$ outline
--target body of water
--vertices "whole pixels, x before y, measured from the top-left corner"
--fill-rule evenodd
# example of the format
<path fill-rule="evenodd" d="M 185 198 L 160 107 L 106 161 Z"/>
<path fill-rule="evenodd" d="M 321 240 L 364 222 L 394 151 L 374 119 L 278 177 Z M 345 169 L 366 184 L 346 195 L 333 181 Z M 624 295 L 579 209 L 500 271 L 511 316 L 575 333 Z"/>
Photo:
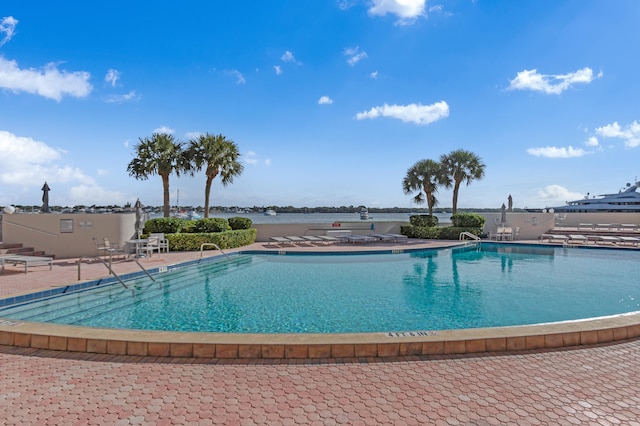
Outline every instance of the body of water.
<path fill-rule="evenodd" d="M 301 213 L 278 213 L 274 216 L 268 216 L 261 213 L 211 213 L 210 217 L 219 217 L 223 218 L 240 217 L 246 217 L 252 220 L 253 224 L 282 224 L 305 223 L 322 223 L 345 222 L 381 222 L 404 221 L 408 222 L 410 217 L 414 213 L 369 213 L 369 220 L 361 220 L 359 213 L 311 213 L 307 214 Z M 433 216 L 438 217 L 439 223 L 450 223 L 451 213 L 438 213 Z M 161 217 L 161 215 L 151 217 Z"/>

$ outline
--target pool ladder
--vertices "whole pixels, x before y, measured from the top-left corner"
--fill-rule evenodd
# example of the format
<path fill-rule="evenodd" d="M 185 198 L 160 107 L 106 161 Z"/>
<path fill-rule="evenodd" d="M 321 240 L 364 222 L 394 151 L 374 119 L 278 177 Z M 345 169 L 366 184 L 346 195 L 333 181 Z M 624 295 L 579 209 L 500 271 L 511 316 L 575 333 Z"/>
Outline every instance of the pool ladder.
<path fill-rule="evenodd" d="M 81 264 L 83 260 L 96 259 L 100 261 L 108 270 L 110 274 L 114 276 L 117 280 L 124 288 L 132 291 L 132 295 L 136 296 L 135 295 L 135 289 L 131 288 L 125 284 L 123 280 L 113 271 L 111 264 L 111 257 L 108 264 L 105 260 L 98 256 L 93 256 L 91 257 L 80 257 L 77 262 L 78 266 L 78 280 L 81 280 Z M 137 263 L 141 270 L 154 282 L 156 282 L 155 278 L 139 263 L 138 259 L 132 259 Z M 163 284 L 159 283 L 161 289 Z"/>
<path fill-rule="evenodd" d="M 200 260 L 202 259 L 203 255 L 203 250 L 205 246 L 212 246 L 221 252 L 227 259 L 227 260 L 231 260 L 231 259 L 217 244 L 213 243 L 202 243 L 200 249 Z"/>
<path fill-rule="evenodd" d="M 466 237 L 472 240 L 473 241 L 465 243 L 465 246 L 470 246 L 468 245 L 472 244 L 478 248 L 480 247 L 481 242 L 481 238 L 467 231 L 464 231 L 459 234 L 459 240 L 462 241 L 466 241 Z"/>

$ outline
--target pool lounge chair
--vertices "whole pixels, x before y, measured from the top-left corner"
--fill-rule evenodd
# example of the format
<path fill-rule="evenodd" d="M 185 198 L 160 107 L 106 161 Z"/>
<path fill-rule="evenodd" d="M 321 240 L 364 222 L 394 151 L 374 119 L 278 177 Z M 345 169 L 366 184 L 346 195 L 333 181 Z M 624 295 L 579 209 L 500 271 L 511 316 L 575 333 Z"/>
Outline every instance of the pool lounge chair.
<path fill-rule="evenodd" d="M 285 238 L 289 240 L 293 243 L 295 244 L 308 243 L 309 241 L 302 237 L 298 236 L 285 236 Z"/>
<path fill-rule="evenodd" d="M 280 245 L 293 245 L 293 241 L 289 240 L 288 238 L 282 237 L 270 237 L 269 240 L 268 245 L 271 245 L 272 242 L 274 242 Z"/>
<path fill-rule="evenodd" d="M 37 256 L 15 255 L 0 255 L 0 259 L 1 269 L 2 273 L 4 274 L 6 264 L 10 264 L 12 263 L 15 267 L 18 264 L 24 264 L 24 269 L 25 275 L 28 271 L 29 266 L 44 266 L 48 265 L 52 271 L 53 258 L 49 257 Z"/>
<path fill-rule="evenodd" d="M 338 237 L 336 237 L 328 235 L 321 235 L 317 237 L 319 238 L 326 242 L 327 244 L 334 243 L 334 244 L 340 242 Z"/>
<path fill-rule="evenodd" d="M 316 243 L 320 244 L 321 243 L 326 245 L 327 243 L 327 241 L 317 236 L 302 236 L 305 240 L 311 243 Z"/>
<path fill-rule="evenodd" d="M 555 234 L 543 234 L 539 237 L 541 241 L 547 240 L 551 243 L 552 242 L 559 242 L 564 243 L 568 238 L 569 237 L 565 235 Z"/>
<path fill-rule="evenodd" d="M 573 234 L 569 235 L 568 234 L 567 243 L 572 244 L 586 244 L 588 243 L 588 239 L 584 235 L 580 235 Z"/>
<path fill-rule="evenodd" d="M 343 236 L 339 237 L 341 241 L 342 242 L 355 244 L 358 243 L 366 244 L 367 243 L 371 243 L 377 241 L 377 239 L 373 237 L 369 236 L 361 235 L 345 235 L 347 236 Z"/>
<path fill-rule="evenodd" d="M 638 247 L 640 244 L 640 238 L 634 237 L 623 236 L 619 236 L 618 239 L 620 240 L 619 245 L 628 245 Z"/>
<path fill-rule="evenodd" d="M 392 242 L 396 243 L 398 242 L 402 242 L 406 243 L 408 241 L 408 237 L 404 235 L 398 234 L 392 234 L 384 233 L 382 234 L 370 234 L 369 236 L 377 239 L 383 242 Z"/>
<path fill-rule="evenodd" d="M 593 240 L 595 244 L 610 244 L 615 245 L 621 241 L 618 237 L 610 236 L 591 235 L 587 237 L 589 240 Z"/>

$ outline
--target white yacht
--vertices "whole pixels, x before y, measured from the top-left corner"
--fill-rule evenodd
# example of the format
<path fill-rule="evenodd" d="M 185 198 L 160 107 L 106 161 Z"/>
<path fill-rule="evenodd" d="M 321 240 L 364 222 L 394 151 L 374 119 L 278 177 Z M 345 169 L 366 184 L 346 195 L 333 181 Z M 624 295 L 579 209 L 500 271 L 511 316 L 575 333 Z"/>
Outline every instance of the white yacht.
<path fill-rule="evenodd" d="M 369 219 L 369 215 L 368 211 L 366 207 L 362 207 L 359 214 L 360 214 L 360 219 L 363 220 L 367 220 Z"/>
<path fill-rule="evenodd" d="M 276 211 L 272 209 L 267 209 L 264 211 L 264 215 L 269 216 L 276 216 Z"/>
<path fill-rule="evenodd" d="M 632 185 L 628 182 L 625 189 L 613 194 L 604 194 L 590 198 L 588 193 L 583 199 L 567 202 L 566 206 L 552 207 L 553 211 L 557 213 L 580 213 L 603 212 L 615 212 L 619 213 L 623 212 L 636 213 L 640 213 L 640 193 L 636 191 L 640 186 L 640 182 L 636 182 Z"/>

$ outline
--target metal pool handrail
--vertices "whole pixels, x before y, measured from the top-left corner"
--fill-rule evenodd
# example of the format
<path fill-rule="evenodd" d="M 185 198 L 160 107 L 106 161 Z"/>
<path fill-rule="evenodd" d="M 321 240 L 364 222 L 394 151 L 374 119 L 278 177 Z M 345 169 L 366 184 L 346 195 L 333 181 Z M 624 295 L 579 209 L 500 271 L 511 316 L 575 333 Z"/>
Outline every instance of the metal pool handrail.
<path fill-rule="evenodd" d="M 462 231 L 459 236 L 459 240 L 462 241 L 466 238 L 463 237 L 468 237 L 473 240 L 476 241 L 481 241 L 481 238 L 467 231 Z"/>
<path fill-rule="evenodd" d="M 78 280 L 81 280 L 81 262 L 86 259 L 96 259 L 100 261 L 119 282 L 123 287 L 127 289 L 132 291 L 135 296 L 135 289 L 129 288 L 124 282 L 113 270 L 111 266 L 111 257 L 108 265 L 105 260 L 98 256 L 93 256 L 91 257 L 80 257 L 77 262 L 78 266 Z M 156 282 L 155 278 L 141 265 L 137 259 L 134 259 L 142 271 L 154 282 Z M 162 288 L 162 284 L 159 282 L 160 288 Z"/>
<path fill-rule="evenodd" d="M 231 259 L 217 244 L 213 243 L 202 243 L 200 249 L 200 259 L 202 259 L 203 255 L 203 248 L 206 246 L 212 246 L 218 250 L 229 260 L 231 260 Z"/>

